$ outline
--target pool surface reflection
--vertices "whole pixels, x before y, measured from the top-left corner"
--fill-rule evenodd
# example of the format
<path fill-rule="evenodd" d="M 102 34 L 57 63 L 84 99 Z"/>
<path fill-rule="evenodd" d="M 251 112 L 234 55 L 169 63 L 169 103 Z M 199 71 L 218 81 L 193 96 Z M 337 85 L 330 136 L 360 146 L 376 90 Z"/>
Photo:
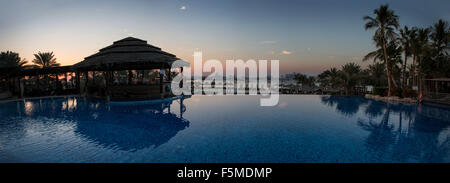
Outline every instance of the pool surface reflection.
<path fill-rule="evenodd" d="M 155 104 L 137 104 L 117 105 L 98 100 L 74 97 L 66 97 L 42 99 L 29 99 L 22 101 L 0 103 L 0 162 L 450 162 L 450 108 L 441 106 L 389 104 L 357 97 L 317 96 L 309 95 L 281 95 L 279 105 L 272 107 L 259 107 L 260 96 L 199 96 Z"/>

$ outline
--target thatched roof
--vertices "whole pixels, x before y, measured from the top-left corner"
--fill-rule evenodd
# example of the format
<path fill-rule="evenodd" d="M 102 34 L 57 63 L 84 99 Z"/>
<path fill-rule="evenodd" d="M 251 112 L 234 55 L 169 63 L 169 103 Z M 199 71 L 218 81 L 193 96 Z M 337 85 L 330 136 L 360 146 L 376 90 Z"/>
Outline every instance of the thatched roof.
<path fill-rule="evenodd" d="M 87 57 L 82 61 L 74 65 L 75 67 L 80 68 L 87 68 L 104 67 L 107 65 L 124 65 L 131 64 L 148 65 L 150 64 L 162 66 L 167 68 L 174 61 L 179 59 L 175 55 L 162 51 L 161 48 L 148 44 L 147 45 L 147 41 L 131 37 L 126 38 L 121 40 L 116 41 L 111 45 L 104 48 L 100 49 L 98 53 L 92 55 Z"/>

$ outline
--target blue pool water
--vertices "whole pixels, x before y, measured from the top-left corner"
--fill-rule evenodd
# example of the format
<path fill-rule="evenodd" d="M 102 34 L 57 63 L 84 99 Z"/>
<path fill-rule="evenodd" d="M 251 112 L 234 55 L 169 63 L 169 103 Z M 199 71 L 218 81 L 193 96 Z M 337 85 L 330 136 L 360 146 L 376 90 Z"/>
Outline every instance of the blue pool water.
<path fill-rule="evenodd" d="M 0 162 L 450 162 L 450 108 L 438 106 L 389 104 L 355 97 L 288 95 L 280 97 L 279 105 L 274 107 L 259 107 L 259 96 L 195 96 L 191 98 L 156 104 L 138 104 L 116 105 L 99 100 L 71 97 L 40 99 L 0 103 Z"/>

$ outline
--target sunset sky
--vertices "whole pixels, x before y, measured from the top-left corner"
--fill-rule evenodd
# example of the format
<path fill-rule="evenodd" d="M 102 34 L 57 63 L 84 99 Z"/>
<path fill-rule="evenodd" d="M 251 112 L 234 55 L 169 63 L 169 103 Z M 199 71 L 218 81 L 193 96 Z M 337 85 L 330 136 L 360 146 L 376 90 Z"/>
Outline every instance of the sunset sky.
<path fill-rule="evenodd" d="M 29 61 L 33 60 L 33 53 L 48 51 L 53 51 L 61 65 L 70 65 L 75 63 L 120 39 L 130 36 L 146 40 L 150 43 L 193 63 L 193 54 L 195 50 L 202 51 L 205 59 L 218 59 L 224 61 L 228 59 L 280 59 L 280 73 L 297 72 L 316 74 L 333 66 L 339 66 L 347 62 L 357 62 L 363 65 L 368 64 L 360 62 L 363 56 L 374 49 L 371 38 L 373 31 L 365 31 L 362 16 L 372 15 L 373 10 L 387 1 L 399 16 L 401 25 L 418 26 L 429 26 L 441 19 L 450 20 L 450 1 L 446 0 L 369 1 L 361 0 L 300 0 L 296 1 L 234 0 L 189 0 L 139 1 L 135 0 L 121 1 L 106 0 L 102 1 L 64 0 L 0 0 L 0 51 L 10 50 L 17 52 Z"/>

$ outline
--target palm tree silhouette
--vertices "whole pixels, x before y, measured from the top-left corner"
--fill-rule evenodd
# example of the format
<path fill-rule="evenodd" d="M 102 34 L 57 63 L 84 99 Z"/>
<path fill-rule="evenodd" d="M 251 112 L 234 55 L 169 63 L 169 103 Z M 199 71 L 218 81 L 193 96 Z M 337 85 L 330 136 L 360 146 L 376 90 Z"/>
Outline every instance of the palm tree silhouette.
<path fill-rule="evenodd" d="M 418 53 L 419 46 L 418 41 L 418 29 L 417 27 L 413 27 L 410 32 L 409 36 L 410 44 L 410 49 L 412 56 L 411 75 L 412 82 L 412 86 L 416 86 L 417 65 L 416 60 Z"/>
<path fill-rule="evenodd" d="M 47 68 L 59 66 L 60 64 L 56 62 L 56 59 L 53 53 L 54 52 L 42 52 L 44 53 L 39 52 L 38 54 L 34 54 L 35 58 L 32 62 L 37 66 L 41 68 Z M 44 75 L 44 79 L 47 85 L 50 86 L 50 80 L 52 77 L 48 75 Z M 53 79 L 56 83 L 58 79 L 57 75 L 56 74 Z M 40 84 L 39 76 L 38 76 L 38 87 Z"/>
<path fill-rule="evenodd" d="M 398 17 L 393 10 L 390 10 L 388 4 L 382 5 L 377 9 L 374 10 L 375 17 L 366 16 L 362 18 L 368 22 L 364 25 L 366 30 L 372 29 L 376 29 L 374 36 L 374 40 L 376 41 L 380 40 L 381 45 L 383 52 L 385 64 L 387 72 L 388 84 L 388 97 L 391 93 L 392 83 L 396 88 L 396 84 L 392 79 L 392 71 L 390 67 L 389 68 L 390 63 L 388 62 L 387 51 L 387 40 L 394 40 L 396 36 L 394 29 L 398 29 L 399 25 L 398 21 Z"/>
<path fill-rule="evenodd" d="M 407 58 L 411 55 L 410 46 L 411 31 L 408 26 L 404 26 L 404 28 L 400 30 L 400 36 L 399 41 L 401 42 L 403 51 L 404 53 L 404 61 L 402 67 L 402 88 L 405 88 L 406 84 L 406 74 Z"/>
<path fill-rule="evenodd" d="M 318 80 L 321 84 L 321 86 L 330 87 L 335 89 L 336 88 L 341 84 L 341 78 L 340 80 L 339 70 L 333 67 L 333 68 L 327 70 L 318 75 Z"/>
<path fill-rule="evenodd" d="M 53 53 L 54 52 L 42 52 L 44 53 L 39 52 L 38 54 L 34 54 L 35 58 L 32 62 L 42 68 L 55 67 L 60 65 L 60 64 L 56 62 L 56 59 Z"/>
<path fill-rule="evenodd" d="M 6 79 L 7 83 L 10 83 L 8 87 L 12 87 L 13 84 L 11 82 L 15 79 L 19 80 L 20 82 L 20 76 L 15 77 L 15 78 L 11 78 L 10 76 L 25 68 L 26 66 L 24 65 L 28 62 L 24 59 L 20 58 L 19 54 L 11 51 L 7 51 L 5 52 L 1 52 L 0 55 L 0 69 L 2 73 L 2 75 L 7 78 Z M 1 76 L 0 79 L 2 79 Z"/>
<path fill-rule="evenodd" d="M 24 59 L 21 59 L 18 53 L 16 53 L 11 51 L 7 51 L 5 52 L 1 52 L 0 55 L 0 68 L 15 69 L 22 69 L 26 66 L 24 65 L 28 62 Z"/>
<path fill-rule="evenodd" d="M 419 28 L 417 31 L 417 38 L 414 43 L 414 50 L 417 57 L 417 62 L 418 66 L 417 70 L 418 74 L 419 90 L 420 95 L 423 91 L 423 80 L 422 82 L 423 75 L 422 70 L 424 57 L 428 54 L 430 50 L 430 46 L 428 41 L 430 32 L 430 28 Z"/>
<path fill-rule="evenodd" d="M 432 28 L 431 39 L 433 43 L 432 45 L 436 51 L 437 60 L 436 67 L 438 70 L 442 61 L 444 57 L 448 53 L 444 50 L 449 47 L 448 46 L 449 37 L 450 31 L 448 27 L 448 23 L 440 19 Z"/>
<path fill-rule="evenodd" d="M 368 66 L 368 72 L 370 80 L 370 83 L 373 83 L 371 84 L 378 87 L 382 86 L 386 86 L 385 85 L 387 82 L 385 72 L 386 74 L 386 70 L 383 64 L 378 62 L 375 62 L 375 63 Z"/>
<path fill-rule="evenodd" d="M 389 63 L 391 71 L 392 71 L 393 67 L 391 66 L 396 65 L 399 60 L 398 56 L 401 54 L 401 49 L 397 44 L 396 42 L 392 41 L 388 43 L 386 51 L 387 51 L 387 59 Z M 363 57 L 363 61 L 366 61 L 372 59 L 376 64 L 377 60 L 383 61 L 383 64 L 385 64 L 384 59 L 385 61 L 384 50 L 383 48 L 379 48 L 378 50 L 370 52 L 370 53 Z"/>
<path fill-rule="evenodd" d="M 397 64 L 401 62 L 401 49 L 395 41 L 390 41 L 387 46 L 387 50 L 386 48 L 387 53 L 388 67 L 390 69 L 391 73 L 391 78 L 385 77 L 387 78 L 389 84 L 389 80 L 390 80 L 395 83 L 394 77 L 393 77 L 396 72 L 391 72 L 398 70 L 397 65 Z M 368 53 L 365 57 L 364 55 L 363 61 L 366 61 L 372 59 L 375 64 L 378 64 L 377 60 L 381 61 L 381 64 L 384 65 L 385 69 L 383 69 L 383 74 L 387 73 L 386 72 L 386 65 L 384 53 L 384 49 L 383 48 L 379 48 L 378 50 Z M 378 78 L 373 81 L 381 81 L 377 84 L 381 84 L 382 78 Z"/>
<path fill-rule="evenodd" d="M 344 65 L 343 65 L 340 73 L 340 77 L 343 85 L 345 89 L 346 95 L 349 95 L 352 88 L 357 85 L 360 80 L 361 76 L 361 70 L 360 66 L 354 63 L 348 63 Z"/>

